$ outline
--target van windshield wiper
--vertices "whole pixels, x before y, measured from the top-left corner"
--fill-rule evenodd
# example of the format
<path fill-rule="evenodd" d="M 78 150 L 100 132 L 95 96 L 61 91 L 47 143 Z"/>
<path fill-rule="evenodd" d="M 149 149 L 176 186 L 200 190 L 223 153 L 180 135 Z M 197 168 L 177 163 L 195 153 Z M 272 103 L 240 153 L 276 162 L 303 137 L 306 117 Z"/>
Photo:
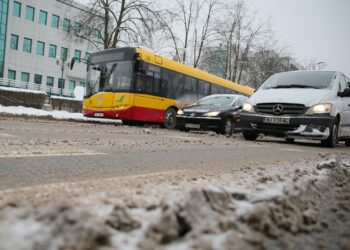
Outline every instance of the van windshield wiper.
<path fill-rule="evenodd" d="M 266 88 L 269 89 L 273 89 L 288 88 L 306 88 L 319 89 L 318 87 L 309 85 L 295 84 L 292 84 L 288 85 L 278 85 L 271 87 Z"/>

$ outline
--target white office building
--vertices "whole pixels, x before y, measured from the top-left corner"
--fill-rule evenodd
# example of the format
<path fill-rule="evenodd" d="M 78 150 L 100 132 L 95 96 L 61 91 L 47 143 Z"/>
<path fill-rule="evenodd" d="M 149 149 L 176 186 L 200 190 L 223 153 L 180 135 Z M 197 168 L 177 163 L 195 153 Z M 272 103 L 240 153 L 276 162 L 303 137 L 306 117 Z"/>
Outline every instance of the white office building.
<path fill-rule="evenodd" d="M 76 21 L 78 16 L 82 13 L 84 6 L 69 0 L 0 0 L 0 85 L 6 86 L 9 83 L 15 83 L 19 86 L 23 86 L 24 83 L 37 89 L 45 90 L 46 92 L 61 95 L 70 96 L 75 87 L 85 85 L 86 71 L 86 65 L 84 61 L 90 53 L 97 50 L 95 46 L 86 40 L 80 39 L 72 39 L 68 34 L 68 29 L 72 28 L 77 29 L 82 32 L 90 27 L 83 27 Z M 70 71 L 68 63 L 73 56 L 77 59 L 74 69 Z M 96 37 L 91 39 L 98 39 L 99 32 L 90 32 Z"/>

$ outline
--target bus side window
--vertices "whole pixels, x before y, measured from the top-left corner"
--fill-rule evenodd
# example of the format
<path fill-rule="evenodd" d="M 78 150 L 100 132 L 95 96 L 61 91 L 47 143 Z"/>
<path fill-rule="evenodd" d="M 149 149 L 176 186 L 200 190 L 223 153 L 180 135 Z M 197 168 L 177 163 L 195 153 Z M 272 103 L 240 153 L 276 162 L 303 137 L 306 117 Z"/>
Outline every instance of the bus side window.
<path fill-rule="evenodd" d="M 199 94 L 198 98 L 202 98 L 209 95 L 210 93 L 210 83 L 200 80 L 198 82 L 198 96 Z"/>
<path fill-rule="evenodd" d="M 190 103 L 194 102 L 198 99 L 197 94 L 197 79 L 194 78 L 189 76 L 185 76 L 184 79 L 183 97 L 183 101 L 187 102 L 185 103 Z"/>

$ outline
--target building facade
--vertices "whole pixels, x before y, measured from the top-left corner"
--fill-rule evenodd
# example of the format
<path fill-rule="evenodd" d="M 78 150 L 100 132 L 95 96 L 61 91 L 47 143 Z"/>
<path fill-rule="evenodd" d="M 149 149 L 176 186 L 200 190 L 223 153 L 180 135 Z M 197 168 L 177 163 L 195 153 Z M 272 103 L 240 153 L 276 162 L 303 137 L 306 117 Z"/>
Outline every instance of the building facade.
<path fill-rule="evenodd" d="M 54 94 L 64 95 L 69 96 L 76 86 L 85 86 L 86 70 L 86 65 L 84 62 L 91 53 L 97 50 L 96 46 L 86 40 L 75 38 L 68 33 L 71 28 L 79 29 L 82 33 L 87 27 L 83 27 L 76 21 L 84 10 L 84 6 L 72 1 L 64 0 L 0 0 L 1 7 L 0 16 L 0 78 L 11 80 L 15 82 L 28 83 L 38 87 L 37 89 L 43 89 Z M 70 70 L 69 65 L 70 59 L 76 57 L 76 63 L 73 70 Z M 100 39 L 97 35 L 96 39 Z"/>

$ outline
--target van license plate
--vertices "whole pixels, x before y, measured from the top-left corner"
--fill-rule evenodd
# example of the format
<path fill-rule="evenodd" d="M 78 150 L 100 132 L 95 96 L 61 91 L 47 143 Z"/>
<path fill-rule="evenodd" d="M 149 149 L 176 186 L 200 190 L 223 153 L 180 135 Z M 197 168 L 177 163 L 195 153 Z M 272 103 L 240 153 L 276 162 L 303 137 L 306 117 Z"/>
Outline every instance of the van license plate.
<path fill-rule="evenodd" d="M 264 119 L 264 123 L 275 124 L 289 124 L 289 122 L 290 118 L 282 117 L 265 117 Z"/>
<path fill-rule="evenodd" d="M 94 113 L 94 116 L 97 117 L 104 117 L 104 113 Z"/>
<path fill-rule="evenodd" d="M 185 127 L 188 128 L 200 129 L 200 124 L 198 124 L 187 123 L 186 122 Z"/>

